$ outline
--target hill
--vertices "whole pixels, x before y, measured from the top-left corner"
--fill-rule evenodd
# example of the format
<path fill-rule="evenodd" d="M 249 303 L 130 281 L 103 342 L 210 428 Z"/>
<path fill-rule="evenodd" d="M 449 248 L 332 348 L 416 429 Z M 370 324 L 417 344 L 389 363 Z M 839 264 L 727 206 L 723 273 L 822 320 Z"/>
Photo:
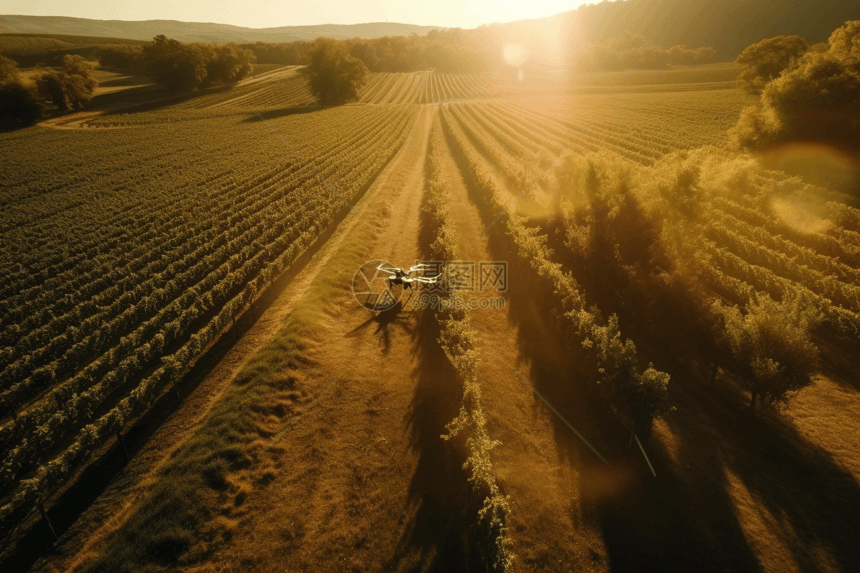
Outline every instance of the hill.
<path fill-rule="evenodd" d="M 530 48 L 532 53 L 553 55 L 561 47 L 576 48 L 585 44 L 603 42 L 627 32 L 643 35 L 648 41 L 667 47 L 680 44 L 692 47 L 709 46 L 716 48 L 720 61 L 732 60 L 747 46 L 767 37 L 796 34 L 803 36 L 811 43 L 826 41 L 832 31 L 847 21 L 860 19 L 860 3 L 853 0 L 822 0 L 814 2 L 799 0 L 646 0 L 606 1 L 544 18 L 493 25 L 479 30 L 493 37 L 519 42 Z"/>
<path fill-rule="evenodd" d="M 860 4 L 853 0 L 821 0 L 814 3 L 792 0 L 620 0 L 614 2 L 606 1 L 544 18 L 489 25 L 464 32 L 474 41 L 498 53 L 509 43 L 519 43 L 531 55 L 530 64 L 562 65 L 569 55 L 589 44 L 604 42 L 628 32 L 642 35 L 650 42 L 667 47 L 681 44 L 692 47 L 711 46 L 716 50 L 720 61 L 731 61 L 747 46 L 764 38 L 784 34 L 799 34 L 812 43 L 824 42 L 832 30 L 849 20 L 860 19 Z M 181 41 L 234 42 L 287 42 L 312 39 L 319 36 L 372 39 L 387 36 L 423 35 L 440 27 L 393 23 L 370 23 L 351 25 L 286 26 L 257 29 L 223 24 L 166 20 L 131 21 L 103 20 L 65 17 L 8 15 L 1 18 L 0 34 L 21 33 L 40 36 L 59 34 L 149 40 L 159 33 Z"/>
<path fill-rule="evenodd" d="M 155 35 L 162 34 L 181 41 L 232 42 L 284 42 L 312 39 L 319 36 L 327 36 L 341 39 L 357 37 L 368 39 L 386 36 L 404 36 L 412 33 L 423 34 L 438 27 L 393 23 L 369 23 L 350 25 L 287 26 L 259 29 L 213 23 L 183 22 L 172 20 L 125 21 L 117 20 L 99 20 L 80 18 L 45 16 L 3 15 L 1 33 L 66 34 L 106 37 L 118 37 L 139 40 L 151 40 Z"/>

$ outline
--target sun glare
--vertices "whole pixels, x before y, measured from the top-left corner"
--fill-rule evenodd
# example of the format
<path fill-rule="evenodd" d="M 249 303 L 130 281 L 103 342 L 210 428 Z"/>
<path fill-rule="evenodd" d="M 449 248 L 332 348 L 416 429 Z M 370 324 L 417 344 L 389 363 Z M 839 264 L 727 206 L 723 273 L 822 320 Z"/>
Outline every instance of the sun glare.
<path fill-rule="evenodd" d="M 517 44 L 509 44 L 505 46 L 503 53 L 504 59 L 507 64 L 521 69 L 529 57 L 525 49 L 521 46 Z"/>

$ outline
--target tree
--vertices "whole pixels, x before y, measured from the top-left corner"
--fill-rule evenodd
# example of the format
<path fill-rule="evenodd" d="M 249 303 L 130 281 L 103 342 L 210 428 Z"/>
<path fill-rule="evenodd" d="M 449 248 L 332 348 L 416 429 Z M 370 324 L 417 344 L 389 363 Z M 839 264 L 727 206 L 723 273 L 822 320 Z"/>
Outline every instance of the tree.
<path fill-rule="evenodd" d="M 250 75 L 252 69 L 252 65 L 256 60 L 254 53 L 250 50 L 239 47 L 233 44 L 208 46 L 203 50 L 206 58 L 206 76 L 203 85 L 220 84 L 233 84 Z"/>
<path fill-rule="evenodd" d="M 802 56 L 809 50 L 809 45 L 803 37 L 795 36 L 779 36 L 763 40 L 746 48 L 735 61 L 745 67 L 737 79 L 742 88 L 750 94 L 759 94 L 769 82 L 778 77 L 786 70 L 797 64 Z"/>
<path fill-rule="evenodd" d="M 4 56 L 0 55 L 0 84 L 3 84 L 20 81 L 20 74 L 16 62 L 13 60 Z"/>
<path fill-rule="evenodd" d="M 7 127 L 14 127 L 30 124 L 40 117 L 42 111 L 37 95 L 32 87 L 22 83 L 19 71 L 15 62 L 8 58 L 0 56 L 0 126 Z"/>
<path fill-rule="evenodd" d="M 632 434 L 638 432 L 649 433 L 654 419 L 665 415 L 672 410 L 668 392 L 669 374 L 654 369 L 651 363 L 646 370 L 639 371 L 636 346 L 630 339 L 622 340 L 617 315 L 611 315 L 606 326 L 593 326 L 591 335 L 585 345 L 594 349 L 597 359 L 600 385 L 609 402 Z"/>
<path fill-rule="evenodd" d="M 63 59 L 63 69 L 42 72 L 36 79 L 36 84 L 39 94 L 45 99 L 51 100 L 62 111 L 74 108 L 80 108 L 91 99 L 98 82 L 92 75 L 93 65 L 81 56 L 66 54 Z"/>
<path fill-rule="evenodd" d="M 737 147 L 755 149 L 789 141 L 816 141 L 831 144 L 852 153 L 860 150 L 860 58 L 860 21 L 847 22 L 831 34 L 828 51 L 822 52 L 809 51 L 780 75 L 764 85 L 758 105 L 744 109 L 738 123 L 730 132 L 730 138 Z"/>
<path fill-rule="evenodd" d="M 107 68 L 128 69 L 135 69 L 139 68 L 142 62 L 143 50 L 141 46 L 135 45 L 117 45 L 103 48 L 99 50 L 98 54 L 100 65 Z"/>
<path fill-rule="evenodd" d="M 582 54 L 575 65 L 594 71 L 604 71 L 624 69 L 656 69 L 665 68 L 668 64 L 679 65 L 685 65 L 708 62 L 716 57 L 716 51 L 710 47 L 701 47 L 697 49 L 691 49 L 684 45 L 676 45 L 668 50 L 658 45 L 648 43 L 642 35 L 635 35 L 628 32 L 614 39 L 591 47 L 589 52 Z"/>
<path fill-rule="evenodd" d="M 193 90 L 199 87 L 204 81 L 207 75 L 206 59 L 202 50 L 197 46 L 184 44 L 163 35 L 155 36 L 152 43 L 144 46 L 143 51 L 144 67 L 147 73 L 154 82 L 175 91 Z"/>
<path fill-rule="evenodd" d="M 809 383 L 809 376 L 818 365 L 818 350 L 811 338 L 811 331 L 822 321 L 821 312 L 799 294 L 789 294 L 780 302 L 775 302 L 765 294 L 757 294 L 748 306 L 744 315 L 737 307 L 727 307 L 718 301 L 714 305 L 715 313 L 721 317 L 724 325 L 723 341 L 732 355 L 728 367 L 735 372 L 751 393 L 750 410 L 754 411 L 758 396 L 766 404 L 787 400 L 794 392 Z"/>
<path fill-rule="evenodd" d="M 364 86 L 368 72 L 366 66 L 359 60 L 351 56 L 344 43 L 328 38 L 318 38 L 312 42 L 309 52 L 311 62 L 303 71 L 309 81 L 311 91 L 317 98 L 320 103 L 328 105 L 345 103 L 357 99 L 359 90 Z"/>
<path fill-rule="evenodd" d="M 849 21 L 835 31 L 831 35 L 828 41 L 832 55 L 839 59 L 855 66 L 860 65 L 860 21 Z"/>
<path fill-rule="evenodd" d="M 41 116 L 42 110 L 38 97 L 34 89 L 19 82 L 9 82 L 0 84 L 0 125 L 7 127 L 14 127 L 31 124 Z"/>

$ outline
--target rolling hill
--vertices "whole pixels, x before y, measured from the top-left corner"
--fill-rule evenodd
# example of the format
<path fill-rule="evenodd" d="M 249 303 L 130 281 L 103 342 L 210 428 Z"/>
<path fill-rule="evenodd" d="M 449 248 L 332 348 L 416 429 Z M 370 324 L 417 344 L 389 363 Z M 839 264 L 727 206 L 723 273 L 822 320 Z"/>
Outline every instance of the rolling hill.
<path fill-rule="evenodd" d="M 312 39 L 319 36 L 325 36 L 343 39 L 357 37 L 368 39 L 386 36 L 407 35 L 411 33 L 424 34 L 437 27 L 394 23 L 370 23 L 351 25 L 287 26 L 259 29 L 213 23 L 183 22 L 172 20 L 125 21 L 117 20 L 99 20 L 80 18 L 45 16 L 3 15 L 0 33 L 63 34 L 114 37 L 141 40 L 151 40 L 155 35 L 162 34 L 181 41 L 232 42 L 284 42 Z"/>

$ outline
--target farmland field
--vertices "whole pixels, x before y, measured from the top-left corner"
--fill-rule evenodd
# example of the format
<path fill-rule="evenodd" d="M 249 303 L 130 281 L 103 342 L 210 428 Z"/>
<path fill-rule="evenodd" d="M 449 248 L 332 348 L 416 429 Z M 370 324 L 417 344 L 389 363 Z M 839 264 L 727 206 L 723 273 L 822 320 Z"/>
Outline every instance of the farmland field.
<path fill-rule="evenodd" d="M 488 565 L 532 571 L 849 571 L 859 558 L 860 451 L 843 436 L 860 434 L 860 207 L 856 195 L 780 169 L 729 147 L 729 133 L 751 98 L 733 84 L 737 69 L 721 64 L 669 72 L 641 71 L 570 80 L 497 74 L 373 73 L 353 104 L 317 106 L 299 68 L 267 66 L 234 87 L 62 119 L 2 134 L 0 206 L 0 533 L 9 540 L 25 538 L 45 512 L 61 525 L 52 555 L 37 557 L 3 546 L 10 564 L 26 563 L 33 571 L 376 571 L 474 571 Z M 764 292 L 775 300 L 808 300 L 822 318 L 813 335 L 822 359 L 811 380 L 792 400 L 748 416 L 749 393 L 710 340 L 705 308 L 752 305 Z M 361 263 L 374 260 L 407 267 L 420 260 L 505 261 L 509 279 L 501 306 L 463 312 L 412 307 L 406 300 L 379 314 L 360 305 L 350 286 Z M 667 381 L 672 406 L 647 433 L 630 433 L 624 412 L 597 382 L 616 366 L 606 359 L 627 339 L 623 351 L 636 375 Z M 124 466 L 71 518 L 67 492 L 100 457 L 125 449 Z M 135 442 L 135 428 L 164 395 L 180 392 L 174 413 Z M 200 357 L 215 353 L 214 364 L 188 385 Z M 482 285 L 465 284 L 456 293 L 463 298 L 486 296 Z"/>

